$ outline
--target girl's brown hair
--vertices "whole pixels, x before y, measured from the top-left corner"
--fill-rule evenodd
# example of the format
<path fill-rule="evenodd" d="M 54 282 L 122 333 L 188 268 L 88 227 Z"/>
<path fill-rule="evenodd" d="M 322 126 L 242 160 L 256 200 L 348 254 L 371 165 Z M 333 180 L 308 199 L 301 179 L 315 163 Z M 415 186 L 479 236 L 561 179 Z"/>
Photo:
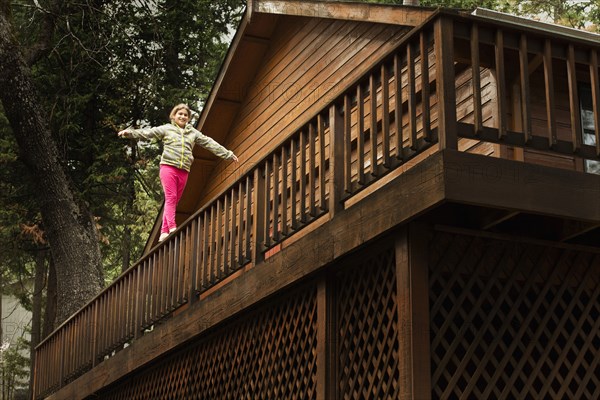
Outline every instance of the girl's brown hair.
<path fill-rule="evenodd" d="M 181 103 L 173 107 L 173 108 L 170 114 L 170 120 L 172 120 L 174 119 L 176 114 L 179 110 L 184 109 L 186 110 L 189 118 L 191 118 L 191 110 L 188 105 L 184 104 L 185 103 Z"/>

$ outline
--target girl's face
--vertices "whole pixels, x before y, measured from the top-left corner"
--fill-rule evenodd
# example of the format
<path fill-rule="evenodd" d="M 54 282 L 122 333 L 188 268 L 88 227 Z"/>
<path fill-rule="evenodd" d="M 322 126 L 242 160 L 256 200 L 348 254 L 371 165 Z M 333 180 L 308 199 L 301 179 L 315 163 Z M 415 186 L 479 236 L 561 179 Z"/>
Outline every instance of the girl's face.
<path fill-rule="evenodd" d="M 185 127 L 185 126 L 189 120 L 189 115 L 186 109 L 182 108 L 177 111 L 174 118 L 177 125 L 181 128 Z"/>

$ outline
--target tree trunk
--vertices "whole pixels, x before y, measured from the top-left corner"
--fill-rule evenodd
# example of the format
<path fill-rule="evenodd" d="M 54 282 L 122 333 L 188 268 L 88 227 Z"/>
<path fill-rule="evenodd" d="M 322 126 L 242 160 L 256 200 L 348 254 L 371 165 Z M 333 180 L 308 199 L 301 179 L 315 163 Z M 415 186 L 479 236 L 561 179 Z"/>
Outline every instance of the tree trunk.
<path fill-rule="evenodd" d="M 20 150 L 20 156 L 36 181 L 42 217 L 56 268 L 58 289 L 57 293 L 57 323 L 64 321 L 100 291 L 103 286 L 103 278 L 100 253 L 95 223 L 90 213 L 76 198 L 64 170 L 46 120 L 48 114 L 44 112 L 40 99 L 31 77 L 31 72 L 25 61 L 5 14 L 0 14 L 0 87 L 0 97 Z"/>
<path fill-rule="evenodd" d="M 48 278 L 46 286 L 46 298 L 42 330 L 40 339 L 43 340 L 51 334 L 55 327 L 57 303 L 57 283 L 56 272 L 54 262 L 50 254 L 48 268 Z"/>
<path fill-rule="evenodd" d="M 45 250 L 40 250 L 36 256 L 34 283 L 32 298 L 32 318 L 30 344 L 30 368 L 29 389 L 28 398 L 31 398 L 33 392 L 32 390 L 34 381 L 35 363 L 35 349 L 41 340 L 42 301 L 43 296 L 42 296 L 47 273 L 46 263 L 47 255 Z"/>

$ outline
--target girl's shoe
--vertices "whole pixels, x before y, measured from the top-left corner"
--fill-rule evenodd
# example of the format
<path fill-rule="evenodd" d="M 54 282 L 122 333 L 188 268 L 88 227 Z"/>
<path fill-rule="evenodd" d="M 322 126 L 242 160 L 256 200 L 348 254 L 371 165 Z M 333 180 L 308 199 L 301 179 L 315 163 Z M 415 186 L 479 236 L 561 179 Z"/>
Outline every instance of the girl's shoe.
<path fill-rule="evenodd" d="M 159 237 L 158 242 L 161 242 L 165 240 L 169 235 L 169 233 L 165 232 L 163 232 Z"/>

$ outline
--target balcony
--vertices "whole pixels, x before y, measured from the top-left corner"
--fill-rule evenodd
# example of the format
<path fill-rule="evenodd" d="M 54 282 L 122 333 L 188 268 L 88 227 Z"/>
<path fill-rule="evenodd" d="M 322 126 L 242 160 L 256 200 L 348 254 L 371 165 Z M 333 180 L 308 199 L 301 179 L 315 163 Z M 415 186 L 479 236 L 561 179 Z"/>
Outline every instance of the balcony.
<path fill-rule="evenodd" d="M 182 343 L 193 334 L 189 324 L 177 338 L 177 326 L 170 329 L 174 337 L 156 336 L 156 326 L 168 325 L 178 315 L 188 315 L 196 335 L 311 273 L 340 256 L 400 225 L 418 217 L 459 229 L 479 229 L 557 241 L 597 245 L 600 210 L 596 201 L 600 184 L 599 176 L 588 173 L 600 159 L 600 91 L 597 41 L 453 12 L 441 11 L 403 37 L 395 51 L 376 61 L 368 74 L 344 88 L 338 97 L 323 102 L 323 108 L 315 115 L 306 116 L 304 126 L 265 152 L 265 157 L 225 191 L 192 216 L 166 241 L 159 244 L 41 343 L 36 352 L 34 398 L 66 398 L 82 390 L 69 383 L 98 368 L 127 348 L 141 346 L 137 362 L 94 381 L 85 389 L 87 396 Z M 590 95 L 591 132 L 582 121 L 582 93 Z M 234 299 L 225 289 L 234 282 L 245 297 Z M 250 270 L 260 274 L 245 283 Z M 218 302 L 222 308 L 207 309 Z M 544 223 L 536 228 L 530 222 Z M 318 250 L 307 254 L 306 248 Z"/>

